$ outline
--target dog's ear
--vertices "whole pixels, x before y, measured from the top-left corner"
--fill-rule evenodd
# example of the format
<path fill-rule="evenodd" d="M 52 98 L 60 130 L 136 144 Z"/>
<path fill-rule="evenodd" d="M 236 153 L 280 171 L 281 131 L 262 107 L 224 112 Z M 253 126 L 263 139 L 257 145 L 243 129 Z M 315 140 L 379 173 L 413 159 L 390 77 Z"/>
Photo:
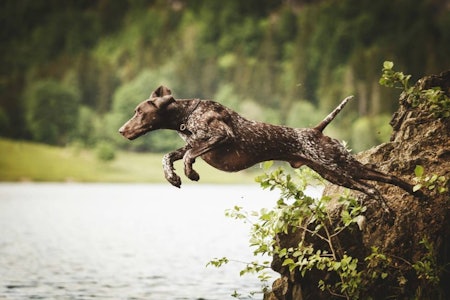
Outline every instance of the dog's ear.
<path fill-rule="evenodd" d="M 161 97 L 168 95 L 172 95 L 172 94 L 170 89 L 166 87 L 161 85 L 156 90 L 151 93 L 150 98 L 154 98 Z"/>
<path fill-rule="evenodd" d="M 157 97 L 153 102 L 154 105 L 159 109 L 163 109 L 167 107 L 170 104 L 174 102 L 175 102 L 175 100 L 172 95 L 166 95 L 162 97 Z"/>

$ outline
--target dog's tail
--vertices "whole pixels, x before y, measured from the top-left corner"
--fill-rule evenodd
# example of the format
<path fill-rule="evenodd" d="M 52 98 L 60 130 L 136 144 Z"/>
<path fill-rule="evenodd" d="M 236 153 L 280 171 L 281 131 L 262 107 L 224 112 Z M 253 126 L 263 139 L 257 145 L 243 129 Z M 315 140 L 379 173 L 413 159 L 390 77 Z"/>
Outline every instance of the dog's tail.
<path fill-rule="evenodd" d="M 325 129 L 328 125 L 337 115 L 344 107 L 348 101 L 352 99 L 355 96 L 348 96 L 324 119 L 316 126 L 313 128 L 321 132 Z"/>

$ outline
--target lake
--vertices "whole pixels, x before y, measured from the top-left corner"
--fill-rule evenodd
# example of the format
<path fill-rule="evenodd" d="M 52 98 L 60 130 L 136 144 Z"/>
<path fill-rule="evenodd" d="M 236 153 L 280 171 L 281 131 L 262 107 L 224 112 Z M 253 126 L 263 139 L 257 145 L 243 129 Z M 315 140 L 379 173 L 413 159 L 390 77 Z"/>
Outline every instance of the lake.
<path fill-rule="evenodd" d="M 248 210 L 258 210 L 264 207 L 273 207 L 278 197 L 278 193 L 263 190 L 257 185 L 213 185 L 191 184 L 178 189 L 166 184 L 159 185 L 145 184 L 96 184 L 2 183 L 0 187 L 0 299 L 216 299 L 234 299 L 231 295 L 236 291 L 242 294 L 244 299 L 251 292 L 261 290 L 261 285 L 257 279 L 249 275 L 240 277 L 238 272 L 245 266 L 238 263 L 230 263 L 220 268 L 205 267 L 211 259 L 224 256 L 237 261 L 252 261 L 252 251 L 248 245 L 249 224 L 225 217 L 224 212 L 237 204 Z M 254 299 L 262 299 L 262 294 L 255 294 Z"/>

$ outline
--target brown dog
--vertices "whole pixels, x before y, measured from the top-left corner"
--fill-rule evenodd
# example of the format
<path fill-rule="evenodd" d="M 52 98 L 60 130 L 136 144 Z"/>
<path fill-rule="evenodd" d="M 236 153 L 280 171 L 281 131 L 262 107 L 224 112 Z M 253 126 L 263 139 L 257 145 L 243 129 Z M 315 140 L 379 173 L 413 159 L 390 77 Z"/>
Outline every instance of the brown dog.
<path fill-rule="evenodd" d="M 210 100 L 188 99 L 175 100 L 167 87 L 160 86 L 151 94 L 150 98 L 139 104 L 135 110 L 135 115 L 118 130 L 123 136 L 131 140 L 153 130 L 166 129 L 176 130 L 187 144 L 183 147 L 165 155 L 163 159 L 163 167 L 166 179 L 176 187 L 181 187 L 181 179 L 174 171 L 173 161 L 184 159 L 184 170 L 187 177 L 195 181 L 199 181 L 199 175 L 192 166 L 198 156 L 217 169 L 229 172 L 243 170 L 257 163 L 270 160 L 288 161 L 295 168 L 306 165 L 319 173 L 322 177 L 335 184 L 360 191 L 372 197 L 384 200 L 377 190 L 364 180 L 378 181 L 395 185 L 412 194 L 413 186 L 398 178 L 369 168 L 358 161 L 336 140 L 324 135 L 322 131 L 335 117 L 351 97 L 347 98 L 315 128 L 292 128 L 248 120 L 229 108 Z"/>

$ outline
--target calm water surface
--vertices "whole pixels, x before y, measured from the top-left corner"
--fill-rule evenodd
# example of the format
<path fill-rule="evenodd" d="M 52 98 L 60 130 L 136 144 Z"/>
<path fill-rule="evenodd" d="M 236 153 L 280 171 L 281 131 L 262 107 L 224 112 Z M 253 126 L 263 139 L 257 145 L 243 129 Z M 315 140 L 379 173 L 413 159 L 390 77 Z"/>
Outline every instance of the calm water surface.
<path fill-rule="evenodd" d="M 187 185 L 179 189 L 166 185 L 112 184 L 0 184 L 0 299 L 233 299 L 230 295 L 236 290 L 244 295 L 261 288 L 258 280 L 249 276 L 240 277 L 239 272 L 244 266 L 237 263 L 231 263 L 219 269 L 204 266 L 213 258 L 226 256 L 235 260 L 251 261 L 252 257 L 248 244 L 249 225 L 224 217 L 224 211 L 238 204 L 251 211 L 273 206 L 278 197 L 276 193 L 261 190 L 258 185 Z M 255 299 L 262 299 L 262 294 L 256 294 Z"/>

